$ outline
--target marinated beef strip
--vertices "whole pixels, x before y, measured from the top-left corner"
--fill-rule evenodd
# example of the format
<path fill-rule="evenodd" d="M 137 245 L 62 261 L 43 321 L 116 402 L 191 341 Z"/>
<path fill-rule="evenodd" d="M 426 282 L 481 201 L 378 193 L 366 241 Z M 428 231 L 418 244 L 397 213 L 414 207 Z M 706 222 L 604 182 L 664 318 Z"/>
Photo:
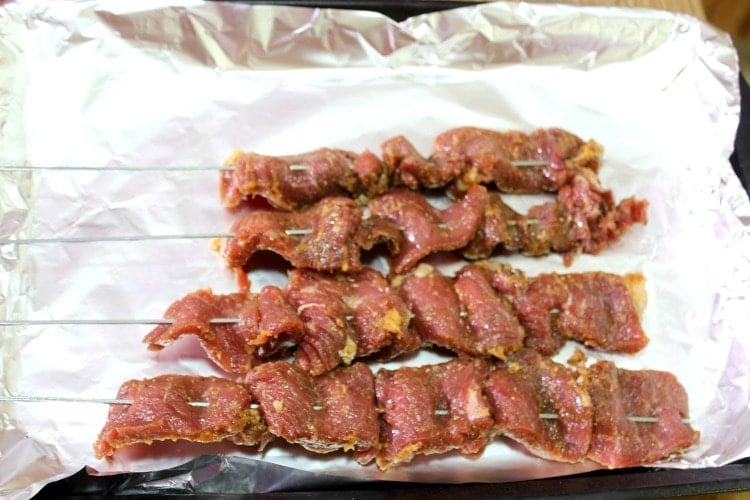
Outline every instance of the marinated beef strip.
<path fill-rule="evenodd" d="M 215 442 L 234 438 L 244 444 L 262 446 L 273 438 L 256 408 L 252 408 L 250 394 L 243 385 L 223 378 L 186 375 L 164 375 L 155 378 L 125 382 L 118 391 L 117 399 L 132 401 L 132 403 L 111 405 L 106 423 L 94 445 L 96 458 L 111 457 L 118 448 L 138 443 L 150 444 L 154 441 L 185 440 L 200 442 Z M 189 403 L 206 403 L 202 405 L 193 405 Z"/>
<path fill-rule="evenodd" d="M 432 253 L 460 249 L 467 245 L 477 231 L 482 220 L 488 194 L 483 186 L 473 186 L 462 199 L 441 210 L 434 207 L 422 196 L 414 192 L 406 190 L 395 190 L 381 196 L 372 201 L 370 207 L 373 216 L 390 220 L 402 228 L 404 235 L 400 251 L 391 258 L 391 272 L 402 273 L 413 267 L 421 260 Z"/>
<path fill-rule="evenodd" d="M 375 405 L 375 388 L 373 374 L 364 364 L 356 363 L 318 377 L 312 377 L 297 366 L 284 362 L 274 362 L 259 366 L 248 374 L 245 381 L 255 401 L 259 402 L 261 414 L 272 434 L 317 453 L 326 453 L 341 449 L 346 451 L 353 450 L 358 461 L 364 464 L 372 461 L 379 449 L 379 437 L 380 425 Z"/>
<path fill-rule="evenodd" d="M 400 354 L 417 349 L 421 343 L 419 337 L 410 328 L 410 312 L 396 292 L 391 289 L 383 276 L 373 269 L 366 269 L 356 273 L 331 275 L 305 270 L 294 270 L 289 273 L 289 283 L 286 289 L 288 300 L 293 304 L 305 326 L 306 336 L 299 342 L 295 355 L 295 363 L 308 373 L 318 375 L 331 370 L 341 364 L 350 364 L 354 358 L 378 354 L 383 357 L 394 357 Z"/>
<path fill-rule="evenodd" d="M 310 208 L 297 212 L 285 212 L 266 210 L 255 211 L 238 220 L 232 228 L 233 237 L 220 240 L 219 249 L 231 269 L 242 269 L 254 253 L 260 250 L 270 250 L 280 255 L 296 268 L 306 268 L 324 271 L 336 271 L 351 272 L 359 270 L 362 266 L 360 258 L 362 248 L 369 249 L 382 240 L 391 245 L 393 250 L 397 250 L 401 237 L 401 231 L 398 226 L 385 220 L 368 220 L 363 224 L 362 209 L 349 198 L 337 197 L 327 197 Z"/>
<path fill-rule="evenodd" d="M 468 259 L 487 258 L 499 250 L 508 253 L 520 252 L 532 256 L 542 256 L 552 252 L 564 254 L 566 264 L 570 263 L 575 255 L 582 253 L 597 254 L 619 238 L 636 223 L 647 224 L 647 201 L 628 198 L 616 204 L 611 191 L 602 189 L 589 170 L 588 174 L 580 173 L 572 175 L 566 184 L 561 186 L 556 201 L 544 203 L 531 207 L 526 214 L 519 214 L 505 204 L 500 195 L 494 191 L 490 193 L 483 220 L 473 238 L 463 251 L 463 256 Z"/>
<path fill-rule="evenodd" d="M 426 455 L 458 450 L 465 454 L 476 454 L 482 451 L 490 438 L 493 422 L 490 406 L 483 392 L 483 383 L 491 368 L 487 362 L 479 359 L 458 359 L 441 364 L 418 367 L 403 367 L 392 371 L 381 369 L 376 376 L 375 386 L 378 407 L 381 413 L 381 428 L 380 433 L 381 449 L 376 459 L 377 465 L 383 470 L 400 463 L 409 462 L 416 454 Z"/>
<path fill-rule="evenodd" d="M 150 349 L 158 350 L 168 345 L 183 335 L 196 335 L 210 359 L 227 372 L 244 375 L 254 365 L 274 354 L 287 343 L 297 343 L 305 334 L 304 328 L 294 309 L 286 300 L 281 290 L 274 286 L 265 286 L 259 294 L 241 293 L 214 295 L 210 289 L 204 289 L 193 292 L 169 306 L 164 315 L 166 319 L 172 320 L 171 324 L 157 325 L 144 339 Z M 239 319 L 237 323 L 213 323 L 214 319 Z"/>
<path fill-rule="evenodd" d="M 639 274 L 618 275 L 600 272 L 557 274 L 543 274 L 529 278 L 521 271 L 493 261 L 483 261 L 480 265 L 488 274 L 494 288 L 510 300 L 526 333 L 525 345 L 547 355 L 553 355 L 564 343 L 567 337 L 594 348 L 608 352 L 635 353 L 647 346 L 648 339 L 640 324 L 640 315 L 646 303 L 645 278 Z"/>
<path fill-rule="evenodd" d="M 472 186 L 478 184 L 496 185 L 501 191 L 522 193 L 555 192 L 562 186 L 571 172 L 587 169 L 594 173 L 598 170 L 602 153 L 602 147 L 594 141 L 585 142 L 573 134 L 557 128 L 540 129 L 529 134 L 515 131 L 501 132 L 473 127 L 462 127 L 446 131 L 435 139 L 433 153 L 427 158 L 423 157 L 405 137 L 397 136 L 381 144 L 382 160 L 368 150 L 360 154 L 345 150 L 324 148 L 298 155 L 274 157 L 251 153 L 235 152 L 225 163 L 233 169 L 221 173 L 220 193 L 224 206 L 233 207 L 252 197 L 263 197 L 276 209 L 297 210 L 313 204 L 328 196 L 342 196 L 373 198 L 401 185 L 410 189 L 447 187 L 454 196 L 461 196 Z M 512 161 L 546 161 L 544 166 L 513 166 Z"/>
<path fill-rule="evenodd" d="M 456 278 L 447 277 L 428 265 L 422 264 L 412 273 L 400 280 L 399 291 L 413 315 L 413 326 L 424 344 L 440 346 L 461 353 L 476 356 L 493 356 L 501 358 L 522 346 L 524 332 L 509 302 L 495 291 L 483 273 L 475 266 L 468 266 L 459 271 Z"/>
<path fill-rule="evenodd" d="M 651 370 L 631 371 L 617 368 L 611 361 L 600 361 L 588 368 L 589 388 L 593 411 L 593 433 L 588 458 L 610 468 L 636 466 L 655 462 L 680 453 L 697 442 L 700 434 L 682 419 L 688 417 L 688 399 L 685 390 L 673 375 L 667 372 Z M 634 422 L 631 416 L 656 418 L 656 422 Z"/>
<path fill-rule="evenodd" d="M 311 205 L 328 196 L 346 195 L 355 197 L 359 195 L 374 196 L 388 189 L 390 173 L 388 167 L 370 152 L 359 154 L 337 149 L 323 148 L 303 154 L 277 157 L 248 153 L 235 152 L 225 163 L 234 169 L 221 172 L 220 192 L 223 203 L 228 207 L 238 206 L 243 200 L 256 196 L 264 197 L 273 207 L 283 210 L 296 210 Z"/>
<path fill-rule="evenodd" d="M 319 375 L 343 364 L 350 364 L 354 358 L 368 356 L 387 359 L 418 349 L 422 341 L 410 326 L 411 314 L 403 300 L 378 271 L 368 268 L 352 274 L 330 274 L 306 270 L 290 270 L 288 285 L 283 291 L 275 286 L 265 286 L 259 294 L 241 293 L 218 295 L 207 289 L 194 291 L 170 305 L 164 316 L 173 323 L 156 326 L 144 339 L 151 349 L 161 349 L 183 335 L 196 335 L 211 360 L 228 372 L 244 375 L 253 367 L 272 358 L 294 353 L 296 363 L 309 373 Z M 225 323 L 211 320 L 231 320 Z"/>
<path fill-rule="evenodd" d="M 381 146 L 385 162 L 392 165 L 399 176 L 399 182 L 412 189 L 423 187 L 441 187 L 451 183 L 449 190 L 453 195 L 460 195 L 476 184 L 495 185 L 500 191 L 522 193 L 555 192 L 565 183 L 571 170 L 588 169 L 595 173 L 598 169 L 603 148 L 594 141 L 584 142 L 578 137 L 561 129 L 541 129 L 529 134 L 516 131 L 500 132 L 474 127 L 461 127 L 446 131 L 435 139 L 433 153 L 429 158 L 423 158 L 403 136 L 393 138 Z M 512 162 L 540 160 L 547 163 L 541 166 L 514 166 Z"/>
<path fill-rule="evenodd" d="M 522 444 L 531 453 L 545 459 L 567 462 L 580 462 L 586 458 L 592 435 L 592 415 L 591 402 L 586 386 L 579 383 L 577 373 L 529 349 L 522 349 L 512 355 L 494 371 L 490 373 L 485 383 L 485 390 L 492 409 L 496 431 Z"/>

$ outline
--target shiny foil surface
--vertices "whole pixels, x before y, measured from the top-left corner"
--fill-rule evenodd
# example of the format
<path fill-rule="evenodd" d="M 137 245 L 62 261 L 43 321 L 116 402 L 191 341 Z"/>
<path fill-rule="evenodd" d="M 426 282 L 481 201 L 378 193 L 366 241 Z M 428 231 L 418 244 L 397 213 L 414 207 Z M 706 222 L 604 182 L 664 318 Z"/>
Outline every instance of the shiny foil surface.
<path fill-rule="evenodd" d="M 415 17 L 399 23 L 373 12 L 185 1 L 76 1 L 0 2 L 0 165 L 56 168 L 0 171 L 0 305 L 5 319 L 158 319 L 171 302 L 195 289 L 209 287 L 219 294 L 236 290 L 234 279 L 205 239 L 189 236 L 226 232 L 237 215 L 221 208 L 216 170 L 118 170 L 114 167 L 219 167 L 234 150 L 287 155 L 324 147 L 377 151 L 382 141 L 403 133 L 426 155 L 435 136 L 447 129 L 468 124 L 497 130 L 560 127 L 603 144 L 605 152 L 599 178 L 618 200 L 635 195 L 649 200 L 649 225 L 634 227 L 615 245 L 596 256 L 582 255 L 566 268 L 560 256 L 503 258 L 528 273 L 598 270 L 646 275 L 649 300 L 642 321 L 651 343 L 635 356 L 585 352 L 592 359 L 613 359 L 621 368 L 666 370 L 674 373 L 689 391 L 692 425 L 702 433 L 698 446 L 658 467 L 714 467 L 750 455 L 750 237 L 742 221 L 750 215 L 750 204 L 729 164 L 739 113 L 737 54 L 727 35 L 691 17 L 652 10 L 497 2 Z M 361 467 L 346 453 L 320 456 L 274 442 L 264 452 L 227 445 L 168 444 L 124 450 L 111 461 L 95 461 L 91 447 L 106 419 L 107 405 L 79 403 L 0 403 L 0 493 L 9 497 L 28 497 L 47 483 L 87 467 L 94 473 L 160 470 L 202 455 L 214 455 L 213 461 L 181 476 L 186 488 L 195 488 L 218 471 L 260 459 L 269 479 L 246 477 L 242 483 L 244 491 L 267 491 L 288 484 L 289 475 L 266 472 L 277 465 L 329 477 L 435 482 L 504 481 L 572 474 L 597 468 L 594 463 L 562 464 L 534 458 L 508 441 L 497 439 L 477 459 L 451 454 L 423 457 L 384 473 L 373 466 Z M 154 354 L 141 342 L 150 325 L 37 325 L 0 327 L 0 392 L 15 395 L 112 398 L 123 381 L 166 373 L 218 374 L 190 340 Z M 14 244 L 7 239 L 100 238 L 141 235 L 187 235 L 183 238 L 152 241 Z M 269 269 L 251 272 L 252 289 L 286 281 L 281 273 Z M 442 359 L 427 350 L 408 362 L 418 365 Z M 508 201 L 525 207 L 541 198 L 517 195 Z M 60 167 L 92 167 L 87 172 Z M 572 345 L 559 355 L 566 360 Z"/>

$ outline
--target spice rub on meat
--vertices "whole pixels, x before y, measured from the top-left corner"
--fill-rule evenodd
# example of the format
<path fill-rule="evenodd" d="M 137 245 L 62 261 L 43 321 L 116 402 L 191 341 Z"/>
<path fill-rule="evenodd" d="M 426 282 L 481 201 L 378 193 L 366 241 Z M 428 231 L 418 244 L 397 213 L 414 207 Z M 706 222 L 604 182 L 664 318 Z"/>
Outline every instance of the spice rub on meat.
<path fill-rule="evenodd" d="M 381 144 L 382 160 L 368 150 L 361 154 L 337 149 L 323 148 L 298 155 L 274 157 L 251 153 L 234 153 L 225 163 L 233 169 L 221 173 L 221 197 L 225 207 L 237 206 L 245 199 L 257 196 L 264 198 L 277 208 L 284 210 L 296 210 L 315 203 L 327 196 L 376 197 L 397 186 L 411 189 L 445 187 L 455 196 L 463 194 L 472 186 L 478 184 L 494 185 L 502 191 L 528 193 L 557 191 L 565 182 L 570 171 L 589 170 L 594 173 L 598 170 L 602 153 L 602 147 L 594 141 L 585 142 L 574 134 L 558 128 L 540 129 L 529 134 L 516 131 L 501 132 L 474 127 L 460 127 L 443 132 L 435 139 L 433 153 L 425 159 L 404 136 L 397 136 Z M 541 161 L 544 165 L 516 166 L 515 161 Z"/>
<path fill-rule="evenodd" d="M 214 377 L 172 375 L 124 383 L 117 395 L 131 404 L 113 405 L 95 448 L 98 457 L 111 457 L 117 449 L 137 443 L 180 439 L 202 442 L 231 441 L 240 445 L 262 447 L 276 436 L 316 453 L 328 453 L 337 450 L 352 451 L 360 464 L 375 462 L 383 470 L 408 462 L 416 456 L 458 451 L 469 456 L 478 454 L 498 434 L 521 443 L 532 455 L 553 461 L 576 462 L 589 458 L 609 467 L 644 465 L 682 452 L 697 442 L 699 434 L 681 419 L 687 418 L 687 399 L 684 389 L 671 374 L 652 370 L 630 371 L 616 368 L 611 362 L 597 362 L 589 368 L 581 366 L 575 371 L 525 348 L 499 362 L 464 357 L 433 365 L 379 370 L 375 375 L 361 362 L 314 377 L 291 363 L 279 361 L 254 367 L 240 383 Z"/>
<path fill-rule="evenodd" d="M 151 350 L 160 350 L 183 335 L 196 335 L 210 359 L 227 372 L 239 374 L 244 374 L 253 366 L 274 355 L 288 344 L 299 342 L 305 334 L 303 323 L 278 287 L 266 286 L 258 294 L 240 293 L 216 295 L 209 289 L 198 290 L 189 294 L 170 305 L 163 316 L 172 323 L 156 326 L 144 339 Z M 220 320 L 230 320 L 226 324 Z"/>
<path fill-rule="evenodd" d="M 143 339 L 151 348 L 161 349 L 182 335 L 196 335 L 211 359 L 229 373 L 244 374 L 252 367 L 282 355 L 293 355 L 295 364 L 315 376 L 362 357 L 388 360 L 423 346 L 439 346 L 463 355 L 502 358 L 525 345 L 547 356 L 556 353 L 568 338 L 607 352 L 634 353 L 646 346 L 648 339 L 640 324 L 640 316 L 646 301 L 643 275 L 638 274 L 620 275 L 599 272 L 541 275 L 528 278 L 520 271 L 492 261 L 483 261 L 462 267 L 453 277 L 445 276 L 428 264 L 421 264 L 413 272 L 394 278 L 391 284 L 375 269 L 366 269 L 350 274 L 331 274 L 307 270 L 291 270 L 286 288 L 264 287 L 259 294 L 245 293 L 214 295 L 208 289 L 194 292 L 170 305 L 165 314 L 174 323 L 158 326 Z M 228 323 L 214 322 L 215 318 L 237 321 Z"/>
<path fill-rule="evenodd" d="M 639 274 L 621 275 L 599 272 L 559 274 L 550 273 L 529 278 L 521 271 L 493 261 L 483 261 L 462 267 L 453 278 L 448 278 L 426 264 L 420 265 L 414 272 L 396 280 L 400 293 L 414 315 L 414 327 L 424 342 L 472 355 L 491 355 L 500 358 L 524 345 L 546 355 L 554 355 L 569 338 L 602 351 L 629 353 L 637 352 L 646 346 L 648 339 L 640 323 L 640 315 L 646 302 L 643 276 Z"/>
<path fill-rule="evenodd" d="M 596 254 L 616 241 L 636 223 L 645 225 L 647 202 L 630 198 L 615 204 L 611 191 L 603 190 L 592 179 L 578 174 L 557 193 L 557 200 L 532 207 L 526 215 L 517 213 L 505 204 L 497 192 L 488 192 L 484 186 L 472 186 L 461 199 L 442 209 L 435 208 L 420 194 L 403 189 L 394 190 L 372 200 L 369 205 L 369 217 L 364 217 L 365 209 L 347 198 L 336 197 L 326 198 L 311 207 L 299 212 L 256 211 L 238 220 L 232 229 L 233 237 L 220 240 L 218 248 L 230 268 L 242 269 L 254 253 L 261 250 L 272 250 L 296 267 L 327 271 L 355 271 L 362 268 L 361 252 L 384 242 L 391 254 L 390 266 L 393 273 L 402 273 L 412 268 L 424 258 L 437 252 L 460 251 L 466 259 L 475 260 L 488 257 L 497 252 L 518 252 L 533 256 L 541 256 L 553 252 L 564 253 L 566 265 L 580 252 Z"/>
<path fill-rule="evenodd" d="M 463 248 L 469 243 L 478 229 L 483 217 L 488 198 L 487 190 L 481 186 L 475 186 L 469 190 L 464 198 L 441 210 L 430 205 L 424 197 L 416 193 L 405 190 L 392 191 L 373 200 L 369 208 L 374 216 L 390 220 L 402 229 L 404 236 L 400 249 L 391 260 L 391 272 L 402 273 L 413 267 L 426 256 L 441 251 L 449 251 Z"/>
<path fill-rule="evenodd" d="M 475 454 L 481 452 L 489 441 L 493 423 L 490 406 L 484 394 L 483 384 L 491 366 L 483 360 L 459 359 L 445 363 L 418 367 L 404 367 L 394 370 L 379 370 L 376 376 L 376 389 L 377 403 L 382 413 L 381 442 L 382 449 L 376 460 L 380 469 L 386 469 L 393 465 L 409 461 L 417 454 L 429 455 L 458 449 L 465 454 Z"/>
<path fill-rule="evenodd" d="M 373 374 L 364 364 L 357 363 L 317 377 L 312 377 L 294 365 L 284 362 L 276 362 L 260 366 L 247 375 L 245 382 L 254 400 L 259 403 L 261 413 L 271 433 L 291 443 L 298 444 L 313 452 L 326 453 L 341 449 L 345 451 L 355 450 L 358 462 L 365 464 L 373 460 L 379 449 L 380 424 L 375 406 L 375 386 Z"/>
<path fill-rule="evenodd" d="M 552 460 L 575 463 L 585 459 L 589 450 L 592 432 L 592 413 L 591 402 L 586 386 L 579 383 L 577 373 L 530 349 L 523 349 L 509 357 L 506 363 L 500 366 L 488 376 L 485 385 L 494 418 L 495 431 L 522 444 L 536 456 Z"/>
<path fill-rule="evenodd" d="M 149 444 L 154 441 L 168 441 L 185 440 L 209 443 L 234 438 L 236 442 L 246 445 L 264 445 L 273 438 L 256 408 L 252 408 L 250 394 L 243 385 L 223 378 L 186 375 L 165 375 L 150 379 L 126 381 L 119 390 L 116 398 L 130 403 L 111 405 L 106 423 L 94 445 L 96 458 L 112 456 L 116 449 L 138 443 Z"/>
<path fill-rule="evenodd" d="M 654 370 L 627 370 L 618 368 L 611 361 L 600 361 L 588 368 L 588 383 L 593 412 L 593 432 L 588 458 L 610 468 L 635 466 L 651 463 L 682 451 L 697 441 L 700 434 L 682 419 L 688 418 L 688 399 L 686 391 L 673 375 L 667 372 Z M 656 421 L 639 421 L 630 416 L 651 417 Z"/>
<path fill-rule="evenodd" d="M 417 349 L 421 343 L 420 338 L 410 327 L 410 312 L 405 304 L 380 273 L 372 269 L 365 269 L 357 273 L 332 275 L 303 270 L 290 271 L 286 294 L 290 302 L 296 309 L 304 325 L 306 333 L 299 343 L 295 354 L 295 363 L 309 373 L 320 374 L 330 370 L 341 364 L 350 364 L 354 358 L 375 355 L 385 360 Z"/>
<path fill-rule="evenodd" d="M 248 292 L 217 295 L 206 289 L 193 292 L 169 306 L 164 316 L 173 323 L 156 326 L 143 340 L 153 349 L 161 349 L 183 335 L 196 335 L 211 360 L 227 372 L 243 375 L 258 364 L 283 356 L 293 355 L 295 364 L 313 375 L 319 375 L 343 364 L 351 364 L 353 359 L 369 356 L 385 360 L 416 350 L 421 344 L 421 339 L 410 326 L 411 314 L 406 305 L 381 274 L 373 269 L 364 269 L 356 273 L 334 275 L 307 270 L 293 270 L 289 272 L 289 282 L 283 290 L 273 286 L 264 287 L 258 294 Z M 228 323 L 212 321 L 218 318 Z"/>
<path fill-rule="evenodd" d="M 496 290 L 510 300 L 526 333 L 525 345 L 545 354 L 552 354 L 560 348 L 568 337 L 594 348 L 608 352 L 636 353 L 647 345 L 648 339 L 640 324 L 640 316 L 646 304 L 645 278 L 640 274 L 619 275 L 601 272 L 573 273 L 560 274 L 549 273 L 527 278 L 523 272 L 493 261 L 483 261 L 481 265 Z"/>
<path fill-rule="evenodd" d="M 499 251 L 506 253 L 521 253 L 531 256 L 542 256 L 553 252 L 563 254 L 567 265 L 579 253 L 597 254 L 616 241 L 635 224 L 646 224 L 648 202 L 630 197 L 615 204 L 612 192 L 601 188 L 594 176 L 581 173 L 571 176 L 568 182 L 559 189 L 555 200 L 531 207 L 526 214 L 517 213 L 505 203 L 497 192 L 488 193 L 487 203 L 484 209 L 484 216 L 474 236 L 462 252 L 464 257 L 471 260 L 486 258 Z"/>
<path fill-rule="evenodd" d="M 312 207 L 299 212 L 283 212 L 260 210 L 250 213 L 237 221 L 232 228 L 233 237 L 219 240 L 217 246 L 230 268 L 242 269 L 254 253 L 260 250 L 270 250 L 280 255 L 296 268 L 305 268 L 323 271 L 356 271 L 361 269 L 361 249 L 370 249 L 380 242 L 384 242 L 391 246 L 392 252 L 397 252 L 401 242 L 401 229 L 391 221 L 375 217 L 364 219 L 362 209 L 349 198 L 331 197 L 322 200 Z"/>

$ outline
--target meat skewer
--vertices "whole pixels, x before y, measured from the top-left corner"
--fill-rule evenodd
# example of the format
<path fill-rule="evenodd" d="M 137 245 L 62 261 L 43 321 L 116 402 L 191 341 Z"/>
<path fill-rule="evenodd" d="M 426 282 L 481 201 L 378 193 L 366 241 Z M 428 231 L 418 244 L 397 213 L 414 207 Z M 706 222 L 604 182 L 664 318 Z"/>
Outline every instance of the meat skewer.
<path fill-rule="evenodd" d="M 493 184 L 502 191 L 532 193 L 557 191 L 572 171 L 587 170 L 596 173 L 603 148 L 593 141 L 585 142 L 571 133 L 558 129 L 541 129 L 529 134 L 513 131 L 503 133 L 474 127 L 462 127 L 446 131 L 435 139 L 434 150 L 429 158 L 422 157 L 413 145 L 402 136 L 393 137 L 381 145 L 382 160 L 368 150 L 360 154 L 345 150 L 325 148 L 297 155 L 276 157 L 236 152 L 225 164 L 233 166 L 233 171 L 221 173 L 221 198 L 226 207 L 232 207 L 253 196 L 263 197 L 277 209 L 296 210 L 315 203 L 327 196 L 376 197 L 395 187 L 406 187 L 410 189 L 447 187 L 452 196 L 460 196 L 475 184 Z"/>
<path fill-rule="evenodd" d="M 434 454 L 456 449 L 469 454 L 479 453 L 498 433 L 520 442 L 533 454 L 552 460 L 578 462 L 589 457 L 607 466 L 641 465 L 680 451 L 694 443 L 698 435 L 682 420 L 687 417 L 687 400 L 683 389 L 671 374 L 650 370 L 633 371 L 617 369 L 611 362 L 599 361 L 590 367 L 572 370 L 525 349 L 497 366 L 479 359 L 459 359 L 435 365 L 382 370 L 374 374 L 361 362 L 318 377 L 311 377 L 287 362 L 268 363 L 254 370 L 241 382 L 205 377 L 168 375 L 147 380 L 126 382 L 117 397 L 134 399 L 134 406 L 114 405 L 96 446 L 98 456 L 108 456 L 121 446 L 158 439 L 183 439 L 174 429 L 205 441 L 229 439 L 239 444 L 263 446 L 276 436 L 321 454 L 339 449 L 354 450 L 356 459 L 364 465 L 375 459 L 381 470 L 410 460 L 417 454 Z M 598 402 L 597 387 L 610 384 L 607 407 Z M 199 397 L 209 402 L 209 407 L 187 407 L 185 402 Z M 218 430 L 198 433 L 194 419 Z M 629 411 L 637 407 L 644 413 L 631 420 Z M 625 454 L 620 443 L 630 443 Z M 230 401 L 226 408 L 212 408 Z M 149 415 L 148 422 L 141 421 L 141 415 Z M 235 424 L 249 421 L 247 428 Z M 601 382 L 593 379 L 603 373 Z M 642 423 L 638 417 L 650 419 Z"/>
<path fill-rule="evenodd" d="M 390 282 L 372 268 L 344 275 L 302 270 L 290 270 L 287 287 L 266 286 L 257 293 L 244 292 L 216 295 L 209 289 L 197 290 L 174 302 L 164 313 L 164 319 L 124 320 L 4 320 L 4 325 L 95 324 L 152 324 L 157 326 L 143 339 L 151 349 L 160 350 L 184 335 L 196 335 L 210 359 L 228 373 L 243 374 L 261 363 L 293 354 L 299 366 L 316 376 L 361 357 L 392 359 L 425 346 L 436 346 L 470 356 L 503 358 L 523 345 L 552 356 L 569 338 L 603 351 L 632 353 L 640 350 L 649 342 L 639 323 L 646 301 L 643 276 L 636 274 L 622 276 L 599 272 L 526 276 L 522 272 L 490 260 L 466 265 L 449 278 L 426 264 Z"/>
<path fill-rule="evenodd" d="M 116 405 L 131 405 L 135 403 L 133 399 L 87 398 L 55 396 L 30 396 L 26 395 L 18 396 L 8 396 L 0 395 L 0 402 L 25 403 L 50 403 L 54 402 L 69 403 L 99 404 Z M 628 415 L 627 419 L 633 422 L 642 423 L 654 423 L 658 422 L 658 417 L 647 417 Z M 207 401 L 188 401 L 187 404 L 193 407 L 207 407 L 210 403 Z M 557 419 L 560 415 L 553 413 L 539 413 L 539 419 Z M 436 410 L 435 415 L 448 415 L 448 410 Z M 251 403 L 248 408 L 255 409 L 260 409 L 259 403 Z M 315 405 L 311 408 L 315 410 L 321 410 L 321 405 Z M 689 423 L 689 419 L 683 418 L 683 423 Z"/>
<path fill-rule="evenodd" d="M 566 263 L 570 263 L 576 254 L 582 252 L 596 254 L 620 238 L 621 234 L 637 223 L 646 224 L 646 201 L 628 198 L 615 205 L 611 192 L 602 189 L 589 177 L 578 175 L 559 191 L 557 200 L 532 207 L 526 216 L 519 214 L 506 205 L 497 193 L 489 192 L 482 186 L 471 187 L 462 199 L 442 210 L 433 207 L 419 194 L 405 190 L 395 190 L 373 199 L 369 205 L 370 217 L 365 217 L 365 210 L 348 198 L 336 197 L 326 198 L 311 207 L 298 212 L 256 211 L 238 220 L 231 231 L 236 237 L 217 241 L 216 247 L 231 269 L 240 270 L 247 265 L 251 256 L 259 250 L 270 250 L 280 255 L 294 266 L 327 271 L 349 271 L 361 268 L 361 251 L 371 249 L 379 243 L 385 243 L 390 251 L 392 273 L 402 273 L 412 268 L 425 257 L 436 252 L 459 250 L 467 259 L 487 258 L 499 249 L 539 256 L 552 252 L 563 253 Z M 290 235 L 288 229 L 310 229 Z"/>
<path fill-rule="evenodd" d="M 346 275 L 320 273 L 308 270 L 291 270 L 285 289 L 267 285 L 256 294 L 240 293 L 216 296 L 209 290 L 198 290 L 173 303 L 163 315 L 172 323 L 159 325 L 144 338 L 152 349 L 162 349 L 182 335 L 197 335 L 210 358 L 229 373 L 245 374 L 251 367 L 295 349 L 296 362 L 310 373 L 320 374 L 364 356 L 389 359 L 414 351 L 422 345 L 436 345 L 462 354 L 501 358 L 524 345 L 551 356 L 570 338 L 601 350 L 632 353 L 641 350 L 649 341 L 640 325 L 640 315 L 646 304 L 643 276 L 637 274 L 621 276 L 605 273 L 544 274 L 531 278 L 507 266 L 487 261 L 465 266 L 452 279 L 425 265 L 389 284 L 379 272 L 369 269 Z M 239 320 L 233 324 L 210 324 L 217 317 Z"/>

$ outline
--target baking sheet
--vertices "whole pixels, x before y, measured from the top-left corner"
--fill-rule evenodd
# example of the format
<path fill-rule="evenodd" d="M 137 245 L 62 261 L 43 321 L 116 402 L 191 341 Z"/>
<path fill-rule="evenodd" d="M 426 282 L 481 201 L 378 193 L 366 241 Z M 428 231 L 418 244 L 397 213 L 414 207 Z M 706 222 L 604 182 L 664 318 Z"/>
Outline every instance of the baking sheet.
<path fill-rule="evenodd" d="M 285 155 L 324 146 L 376 151 L 382 140 L 403 133 L 425 154 L 438 132 L 460 125 L 527 130 L 558 125 L 606 147 L 600 179 L 620 199 L 633 195 L 650 199 L 649 225 L 632 229 L 619 244 L 597 256 L 581 256 L 567 269 L 559 257 L 504 259 L 529 273 L 599 270 L 643 273 L 648 281 L 649 303 L 643 321 L 652 343 L 636 356 L 589 355 L 612 360 L 624 367 L 672 370 L 689 390 L 693 425 L 702 432 L 701 445 L 662 467 L 711 467 L 750 455 L 750 401 L 749 341 L 743 329 L 750 323 L 750 241 L 740 218 L 750 215 L 750 205 L 728 163 L 739 114 L 737 57 L 728 36 L 691 17 L 650 10 L 497 3 L 420 16 L 398 24 L 376 13 L 199 2 L 9 2 L 0 7 L 0 107 L 0 164 L 60 166 L 208 166 L 220 164 L 235 149 Z M 1 404 L 0 491 L 9 496 L 28 496 L 43 484 L 86 466 L 100 473 L 162 469 L 204 453 L 227 453 L 315 472 L 361 478 L 443 482 L 502 481 L 568 474 L 593 469 L 593 464 L 565 465 L 533 459 L 519 447 L 498 439 L 476 460 L 449 454 L 421 459 L 384 474 L 342 455 L 318 456 L 275 443 L 263 454 L 226 445 L 200 446 L 189 444 L 132 448 L 111 462 L 93 460 L 91 446 L 106 417 L 106 405 Z M 203 239 L 140 242 L 1 246 L 3 304 L 5 318 L 158 318 L 171 301 L 197 288 L 209 286 L 219 293 L 235 290 L 233 279 Z M 0 238 L 91 237 L 106 235 L 215 233 L 227 229 L 235 216 L 220 208 L 216 172 L 55 171 L 2 173 Z M 1 338 L 2 390 L 11 394 L 111 397 L 124 380 L 166 373 L 217 373 L 187 341 L 154 355 L 140 342 L 148 326 L 5 326 Z M 284 279 L 278 272 L 253 272 L 253 289 Z M 409 363 L 435 362 L 439 357 L 425 351 Z"/>

